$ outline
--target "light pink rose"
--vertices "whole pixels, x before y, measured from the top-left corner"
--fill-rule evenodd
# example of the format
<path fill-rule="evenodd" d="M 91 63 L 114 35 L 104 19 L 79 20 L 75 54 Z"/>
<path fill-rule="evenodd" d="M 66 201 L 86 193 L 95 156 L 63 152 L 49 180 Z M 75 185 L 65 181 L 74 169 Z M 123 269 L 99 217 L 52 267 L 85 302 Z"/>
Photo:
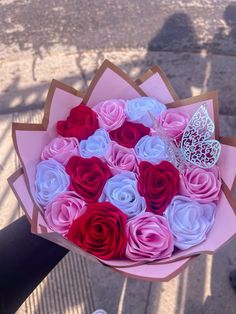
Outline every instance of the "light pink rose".
<path fill-rule="evenodd" d="M 180 194 L 188 197 L 201 203 L 207 203 L 212 202 L 218 200 L 221 187 L 221 181 L 219 173 L 219 168 L 216 166 L 212 166 L 214 167 L 208 169 L 204 169 L 197 167 L 192 167 L 189 169 L 186 168 L 180 179 Z"/>
<path fill-rule="evenodd" d="M 167 221 L 163 216 L 156 215 L 149 212 L 145 212 L 147 213 L 141 214 L 127 222 L 127 230 L 126 228 L 128 243 L 127 241 L 126 253 L 126 257 L 131 260 L 136 261 L 153 261 L 157 259 L 167 258 L 171 256 L 174 249 L 174 240 Z"/>
<path fill-rule="evenodd" d="M 163 128 L 167 136 L 171 137 L 172 138 L 179 138 L 183 132 L 187 125 L 190 119 L 190 115 L 182 110 L 173 108 L 174 109 L 168 109 L 162 112 L 158 118 L 157 117 L 159 125 Z"/>
<path fill-rule="evenodd" d="M 45 207 L 45 219 L 49 227 L 54 231 L 63 235 L 67 233 L 73 221 L 78 217 L 82 215 L 85 211 L 85 202 L 79 198 L 75 192 L 68 191 L 60 194 L 49 203 Z"/>
<path fill-rule="evenodd" d="M 116 142 L 112 141 L 105 156 L 107 163 L 111 170 L 113 175 L 119 173 L 124 170 L 135 172 L 137 171 L 137 161 L 134 149 L 125 147 L 120 145 Z"/>
<path fill-rule="evenodd" d="M 70 157 L 75 156 L 79 156 L 79 144 L 78 140 L 74 137 L 55 137 L 49 144 L 45 146 L 41 154 L 41 159 L 43 160 L 54 159 L 60 163 L 64 165 L 66 165 L 70 158 Z"/>
<path fill-rule="evenodd" d="M 125 112 L 125 101 L 120 99 L 119 100 L 113 99 L 109 100 L 107 100 L 103 102 L 98 103 L 93 109 L 97 114 L 98 116 L 99 124 L 100 128 L 104 128 L 105 130 L 110 131 L 118 128 L 122 125 L 125 120 L 126 117 Z"/>

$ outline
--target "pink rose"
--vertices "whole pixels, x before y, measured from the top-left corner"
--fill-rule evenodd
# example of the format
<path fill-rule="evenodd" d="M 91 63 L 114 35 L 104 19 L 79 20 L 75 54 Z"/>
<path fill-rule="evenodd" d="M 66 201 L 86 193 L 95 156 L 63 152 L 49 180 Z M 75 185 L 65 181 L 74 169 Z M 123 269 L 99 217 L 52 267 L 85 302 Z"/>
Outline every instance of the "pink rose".
<path fill-rule="evenodd" d="M 134 149 L 125 147 L 120 145 L 116 142 L 112 141 L 105 156 L 107 163 L 110 168 L 113 175 L 114 175 L 124 170 L 127 170 L 132 172 L 136 172 L 137 170 L 137 161 Z"/>
<path fill-rule="evenodd" d="M 146 213 L 138 215 L 138 216 L 128 221 L 126 231 L 128 240 L 126 250 L 126 257 L 131 260 L 136 261 L 153 261 L 157 259 L 167 258 L 171 256 L 174 249 L 174 240 L 167 221 L 166 218 L 154 214 L 147 211 Z"/>
<path fill-rule="evenodd" d="M 214 167 L 208 169 L 204 169 L 197 167 L 192 167 L 189 169 L 186 168 L 180 179 L 180 194 L 188 197 L 201 203 L 207 203 L 212 202 L 218 200 L 221 187 L 221 181 L 219 173 L 219 168 L 216 166 L 212 166 Z"/>
<path fill-rule="evenodd" d="M 71 157 L 74 156 L 79 156 L 79 144 L 78 140 L 74 137 L 55 137 L 49 144 L 45 146 L 41 154 L 41 160 L 54 159 L 65 166 Z"/>
<path fill-rule="evenodd" d="M 45 206 L 45 218 L 48 225 L 52 230 L 63 235 L 67 233 L 71 225 L 75 219 L 82 215 L 85 211 L 85 202 L 79 198 L 77 194 L 71 191 L 62 193 L 55 198 L 49 203 Z"/>
<path fill-rule="evenodd" d="M 120 99 L 121 100 L 112 99 L 111 100 L 107 100 L 103 102 L 98 103 L 93 109 L 97 114 L 98 116 L 99 124 L 100 128 L 104 128 L 105 130 L 110 131 L 118 128 L 122 125 L 125 120 L 126 116 L 124 111 L 125 109 L 125 101 Z"/>
<path fill-rule="evenodd" d="M 163 128 L 167 136 L 171 137 L 172 138 L 179 138 L 182 134 L 188 123 L 190 119 L 190 115 L 182 110 L 172 108 L 174 109 L 168 109 L 162 112 L 158 118 L 157 117 L 159 125 Z"/>

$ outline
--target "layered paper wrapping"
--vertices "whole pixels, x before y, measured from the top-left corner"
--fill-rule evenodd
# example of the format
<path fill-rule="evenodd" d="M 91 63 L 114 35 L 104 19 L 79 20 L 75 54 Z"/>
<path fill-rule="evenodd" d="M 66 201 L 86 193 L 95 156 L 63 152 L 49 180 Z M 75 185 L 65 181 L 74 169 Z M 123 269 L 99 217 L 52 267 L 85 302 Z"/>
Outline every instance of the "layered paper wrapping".
<path fill-rule="evenodd" d="M 9 177 L 9 182 L 31 225 L 31 231 L 36 234 L 79 254 L 83 255 L 95 261 L 101 262 L 127 275 L 142 279 L 162 281 L 169 280 L 181 272 L 191 260 L 201 253 L 212 254 L 236 234 L 236 204 L 233 194 L 236 183 L 236 169 L 234 159 L 236 155 L 236 139 L 220 137 L 219 127 L 217 91 L 208 92 L 202 95 L 185 99 L 179 99 L 164 73 L 157 66 L 151 69 L 135 82 L 113 64 L 106 60 L 98 70 L 85 95 L 60 82 L 53 80 L 48 92 L 42 124 L 25 124 L 13 123 L 12 129 L 13 143 L 23 167 Z M 39 162 L 42 149 L 57 135 L 55 126 L 57 121 L 65 119 L 72 108 L 82 103 L 92 107 L 101 101 L 109 99 L 130 99 L 143 96 L 151 96 L 163 103 L 169 108 L 179 107 L 192 115 L 202 104 L 206 105 L 209 115 L 215 124 L 215 138 L 221 142 L 222 150 L 218 163 L 222 179 L 222 189 L 217 206 L 215 222 L 207 237 L 206 241 L 189 249 L 174 253 L 170 258 L 148 263 L 139 263 L 127 260 L 100 260 L 87 253 L 50 229 L 43 218 L 43 211 L 34 200 L 35 189 L 34 185 L 36 166 Z"/>

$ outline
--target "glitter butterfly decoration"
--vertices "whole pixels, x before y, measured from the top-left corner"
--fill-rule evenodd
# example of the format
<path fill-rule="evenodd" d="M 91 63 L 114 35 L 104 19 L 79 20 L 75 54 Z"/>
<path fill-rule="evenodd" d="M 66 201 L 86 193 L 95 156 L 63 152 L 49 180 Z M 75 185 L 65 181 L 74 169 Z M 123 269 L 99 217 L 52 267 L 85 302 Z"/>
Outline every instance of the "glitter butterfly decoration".
<path fill-rule="evenodd" d="M 156 119 L 149 113 L 153 120 L 153 128 L 157 133 L 161 137 L 168 143 L 170 152 L 171 159 L 170 161 L 182 172 L 185 164 L 188 168 L 190 166 L 187 164 L 192 164 L 201 168 L 210 168 L 216 164 L 219 158 L 221 150 L 221 146 L 218 140 L 212 139 L 211 138 L 214 133 L 215 127 L 213 122 L 209 116 L 207 109 L 205 105 L 201 105 L 199 109 L 193 115 L 183 132 L 181 141 L 179 146 L 177 144 L 176 139 L 172 139 L 167 136 L 162 128 L 158 124 Z"/>
<path fill-rule="evenodd" d="M 180 150 L 183 155 L 185 160 L 190 163 L 201 168 L 210 168 L 215 165 L 219 158 L 221 150 L 221 146 L 218 140 L 211 139 L 215 129 L 214 123 L 209 116 L 207 109 L 205 105 L 201 105 L 199 109 L 193 115 L 183 133 L 182 138 L 180 144 Z"/>

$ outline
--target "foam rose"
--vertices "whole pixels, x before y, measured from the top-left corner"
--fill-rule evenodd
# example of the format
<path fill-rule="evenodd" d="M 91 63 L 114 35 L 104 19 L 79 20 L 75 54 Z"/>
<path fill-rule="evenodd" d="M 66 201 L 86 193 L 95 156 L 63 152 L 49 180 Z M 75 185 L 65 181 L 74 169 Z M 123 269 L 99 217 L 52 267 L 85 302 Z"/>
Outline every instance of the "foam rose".
<path fill-rule="evenodd" d="M 201 203 L 208 203 L 219 199 L 219 195 L 221 188 L 221 181 L 219 173 L 219 169 L 216 165 L 211 168 L 207 169 L 203 169 L 198 167 L 186 168 L 180 179 L 180 194 L 184 195 Z"/>
<path fill-rule="evenodd" d="M 105 202 L 106 203 L 98 203 L 88 204 L 86 212 L 75 220 L 72 224 L 66 237 L 76 245 L 88 252 L 102 259 L 107 260 L 115 258 L 120 258 L 124 257 L 127 240 L 125 226 L 126 228 L 127 217 L 116 207 L 109 203 Z"/>
<path fill-rule="evenodd" d="M 154 165 L 146 161 L 142 161 L 139 165 L 138 188 L 141 195 L 145 198 L 147 205 L 147 210 L 159 215 L 162 215 L 166 208 L 169 204 L 173 198 L 178 192 L 179 188 L 179 171 L 172 164 L 167 161 L 162 161 L 160 164 Z"/>
<path fill-rule="evenodd" d="M 48 159 L 50 160 L 41 161 L 36 167 L 35 190 L 35 196 L 38 203 L 45 206 L 49 202 L 59 194 L 63 192 L 67 191 L 70 183 L 70 178 L 66 172 L 64 167 L 54 159 Z"/>
<path fill-rule="evenodd" d="M 159 116 L 162 112 L 166 110 L 166 106 L 154 98 L 152 97 L 139 97 L 141 98 L 136 98 L 131 100 L 127 100 L 126 105 L 126 109 L 125 111 L 127 116 L 127 120 L 132 122 L 141 123 L 147 127 L 151 128 L 153 125 L 153 118 L 155 118 Z"/>
<path fill-rule="evenodd" d="M 117 129 L 110 132 L 109 134 L 111 139 L 119 144 L 128 148 L 133 148 L 142 137 L 149 134 L 150 133 L 150 129 L 139 123 L 134 123 L 126 121 L 125 121 L 123 125 Z"/>
<path fill-rule="evenodd" d="M 71 157 L 66 166 L 66 171 L 69 175 L 71 179 L 70 189 L 76 192 L 85 202 L 90 203 L 96 202 L 100 197 L 106 182 L 111 176 L 111 172 L 109 168 L 106 163 L 102 162 L 99 158 L 96 157 L 86 158 L 75 156 Z"/>
<path fill-rule="evenodd" d="M 186 197 L 182 196 L 175 196 L 174 198 L 166 210 L 164 214 L 168 221 L 169 225 L 174 237 L 174 243 L 177 248 L 184 250 L 196 245 L 206 240 L 207 234 L 211 228 L 214 222 L 215 217 L 216 205 L 215 203 L 201 204 Z"/>
<path fill-rule="evenodd" d="M 173 237 L 169 228 L 168 222 L 164 217 L 153 214 L 153 213 L 148 212 L 131 219 L 127 224 L 126 228 L 128 243 L 127 241 L 126 253 L 126 257 L 134 261 L 153 261 L 157 259 L 167 258 L 171 256 L 174 248 L 174 244 Z"/>
<path fill-rule="evenodd" d="M 137 181 L 134 174 L 128 171 L 124 171 L 121 173 L 116 175 L 109 179 L 106 183 L 99 201 L 103 202 L 105 201 L 111 203 L 122 211 L 129 218 L 136 216 L 145 211 L 146 207 L 146 203 L 144 198 L 140 196 L 140 195 L 137 189 Z"/>
<path fill-rule="evenodd" d="M 82 140 L 80 143 L 79 151 L 80 149 L 80 155 L 85 158 L 96 157 L 102 158 L 105 155 L 108 148 L 109 144 L 111 141 L 109 136 L 107 132 L 103 129 L 98 129 L 98 130 L 86 140 Z"/>
<path fill-rule="evenodd" d="M 41 159 L 43 160 L 54 159 L 60 163 L 64 165 L 66 165 L 70 157 L 79 155 L 79 144 L 78 140 L 74 137 L 55 137 L 49 144 L 45 146 L 41 154 Z"/>
<path fill-rule="evenodd" d="M 45 210 L 45 218 L 48 225 L 52 230 L 63 235 L 67 233 L 73 221 L 84 213 L 86 209 L 85 206 L 85 202 L 79 198 L 75 192 L 68 191 L 60 194 L 56 198 L 46 205 Z"/>
<path fill-rule="evenodd" d="M 116 174 L 125 170 L 133 172 L 137 172 L 137 161 L 134 149 L 130 148 L 127 148 L 116 143 L 116 142 L 112 141 L 109 147 L 105 156 L 107 163 L 111 170 L 113 174 Z"/>
<path fill-rule="evenodd" d="M 182 134 L 188 123 L 190 119 L 190 115 L 182 110 L 173 108 L 174 109 L 166 109 L 168 110 L 162 112 L 158 118 L 157 120 L 159 125 L 164 129 L 166 135 L 172 138 L 179 138 Z"/>
<path fill-rule="evenodd" d="M 169 160 L 170 158 L 167 143 L 158 136 L 149 136 L 147 135 L 140 139 L 138 143 L 137 143 L 135 147 L 135 151 L 137 156 L 140 161 L 147 161 L 153 164 L 156 164 L 163 160 Z"/>
<path fill-rule="evenodd" d="M 122 125 L 126 118 L 124 110 L 125 106 L 125 101 L 120 99 L 119 100 L 113 99 L 109 100 L 107 100 L 99 103 L 92 109 L 97 113 L 98 117 L 99 123 L 100 128 L 104 128 L 105 130 L 110 131 L 120 127 Z"/>
<path fill-rule="evenodd" d="M 87 106 L 83 104 L 81 104 L 77 106 L 73 108 L 72 108 L 67 119 L 62 121 L 58 121 L 56 125 L 57 131 L 59 134 L 65 137 L 76 137 L 79 141 L 85 139 L 86 139 L 95 132 L 98 128 L 98 120 L 97 115 L 92 109 Z"/>

